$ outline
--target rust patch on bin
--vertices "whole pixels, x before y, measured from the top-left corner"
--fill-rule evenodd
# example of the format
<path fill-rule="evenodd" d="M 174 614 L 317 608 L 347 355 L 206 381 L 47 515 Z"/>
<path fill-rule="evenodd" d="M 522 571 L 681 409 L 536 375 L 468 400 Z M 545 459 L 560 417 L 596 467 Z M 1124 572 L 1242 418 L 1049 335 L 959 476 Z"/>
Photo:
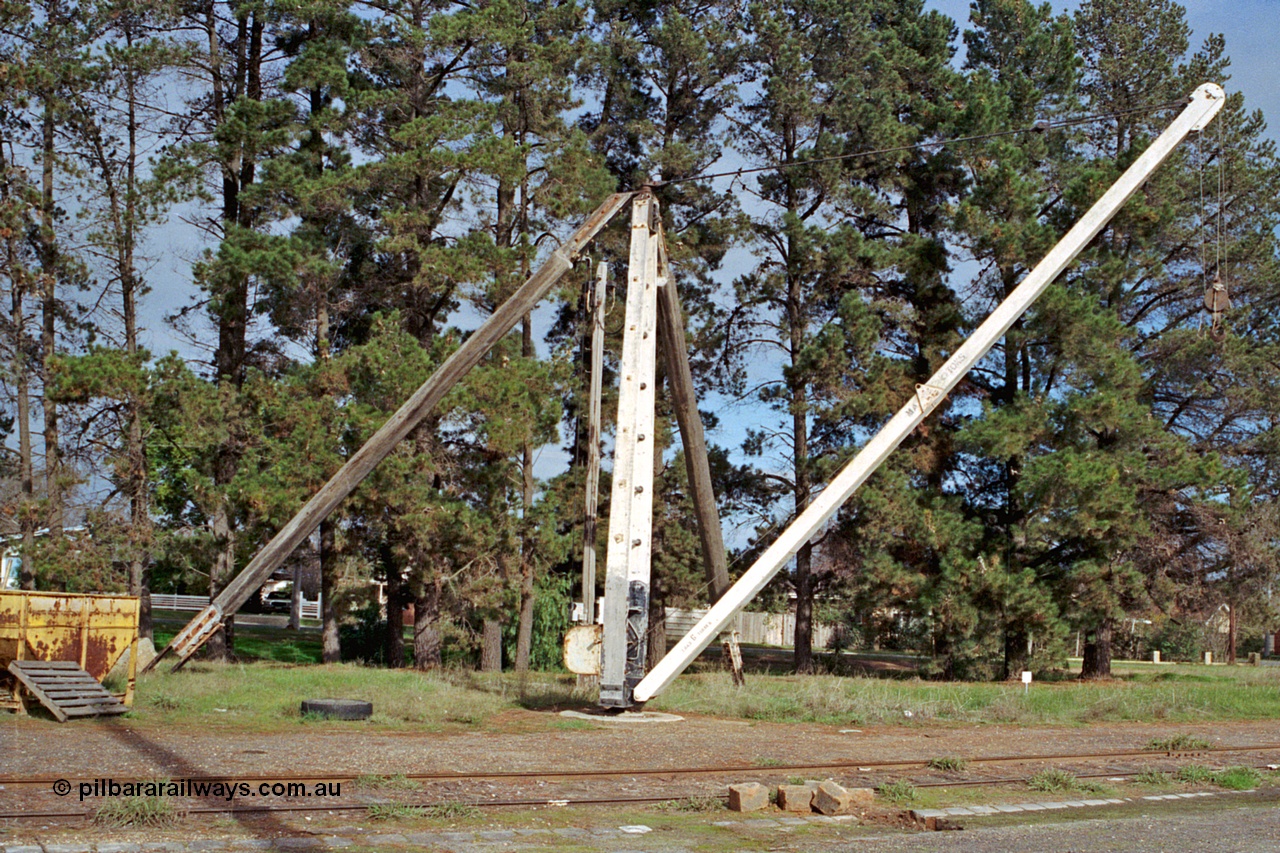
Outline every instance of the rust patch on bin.
<path fill-rule="evenodd" d="M 139 599 L 132 596 L 75 594 L 0 590 L 0 671 L 14 659 L 80 662 L 83 650 L 85 670 L 100 682 L 136 640 L 138 627 Z"/>

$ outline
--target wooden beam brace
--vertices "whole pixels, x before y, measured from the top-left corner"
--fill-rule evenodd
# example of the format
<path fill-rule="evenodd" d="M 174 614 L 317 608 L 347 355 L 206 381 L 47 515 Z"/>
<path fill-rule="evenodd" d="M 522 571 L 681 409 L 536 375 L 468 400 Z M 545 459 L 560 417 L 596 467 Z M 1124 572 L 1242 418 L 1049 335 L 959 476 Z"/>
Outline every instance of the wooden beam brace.
<path fill-rule="evenodd" d="M 658 290 L 658 335 L 667 370 L 668 384 L 685 454 L 685 463 L 698 525 L 705 572 L 712 591 L 712 603 L 729 589 L 727 560 L 718 508 L 714 494 L 702 422 L 698 408 L 688 355 L 684 321 L 676 281 L 669 268 L 665 241 L 659 237 L 659 277 L 665 279 L 665 285 Z"/>

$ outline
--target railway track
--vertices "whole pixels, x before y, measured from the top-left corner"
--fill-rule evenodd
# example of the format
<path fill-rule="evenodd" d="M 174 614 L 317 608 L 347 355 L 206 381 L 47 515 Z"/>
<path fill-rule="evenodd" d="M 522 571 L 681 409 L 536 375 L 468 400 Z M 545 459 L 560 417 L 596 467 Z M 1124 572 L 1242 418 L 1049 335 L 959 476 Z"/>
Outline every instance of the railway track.
<path fill-rule="evenodd" d="M 914 770 L 934 772 L 926 758 L 896 761 L 851 761 L 798 763 L 783 765 L 723 765 L 680 768 L 640 768 L 601 770 L 566 770 L 450 772 L 403 774 L 403 778 L 421 783 L 443 783 L 465 781 L 497 781 L 543 783 L 551 781 L 638 778 L 718 776 L 739 780 L 752 776 L 782 776 L 808 771 L 853 773 L 870 786 L 895 779 L 890 773 Z M 503 808 L 608 805 L 643 805 L 682 799 L 692 796 L 687 788 L 617 796 L 460 797 L 453 795 L 432 800 L 413 798 L 367 802 L 285 802 L 264 806 L 196 800 L 182 812 L 193 815 L 241 815 L 318 812 L 362 812 L 379 806 Z M 978 768 L 1061 763 L 1087 765 L 1110 761 L 1101 772 L 1074 772 L 1077 779 L 1130 778 L 1161 763 L 1280 751 L 1280 743 L 1160 751 L 1140 749 L 1095 752 L 984 756 L 963 759 L 965 765 Z M 994 775 L 982 771 L 960 777 L 953 773 L 943 778 L 909 779 L 917 788 L 998 786 L 1027 783 L 1029 775 Z M 324 774 L 242 774 L 231 776 L 183 777 L 189 780 L 232 783 L 261 781 L 342 782 L 359 780 L 362 774 L 332 773 Z M 6 810 L 0 812 L 0 821 L 59 820 L 91 820 L 96 807 Z M 0 782 L 7 789 L 46 788 L 61 779 L 72 783 L 91 780 L 49 776 L 2 776 Z M 153 777 L 115 778 L 120 783 L 152 781 Z"/>
<path fill-rule="evenodd" d="M 774 775 L 795 771 L 838 771 L 861 770 L 880 771 L 892 769 L 927 768 L 931 759 L 812 762 L 773 765 L 745 764 L 712 765 L 682 768 L 651 768 L 539 770 L 527 771 L 454 771 L 397 774 L 403 778 L 417 782 L 432 782 L 486 780 L 547 780 L 742 774 Z M 1263 752 L 1280 752 L 1280 742 L 1238 746 L 1207 747 L 1187 750 L 1132 749 L 1085 753 L 1061 753 L 985 756 L 962 759 L 967 765 L 1022 764 L 1057 761 L 1091 761 L 1139 758 L 1159 758 L 1186 759 L 1236 753 Z M 365 772 L 311 773 L 268 773 L 199 776 L 183 774 L 181 778 L 196 782 L 349 782 L 367 776 Z M 0 785 L 19 787 L 47 786 L 60 779 L 71 782 L 92 781 L 94 777 L 42 775 L 38 776 L 0 776 Z M 117 782 L 142 782 L 156 779 L 156 773 L 148 776 L 112 777 Z"/>

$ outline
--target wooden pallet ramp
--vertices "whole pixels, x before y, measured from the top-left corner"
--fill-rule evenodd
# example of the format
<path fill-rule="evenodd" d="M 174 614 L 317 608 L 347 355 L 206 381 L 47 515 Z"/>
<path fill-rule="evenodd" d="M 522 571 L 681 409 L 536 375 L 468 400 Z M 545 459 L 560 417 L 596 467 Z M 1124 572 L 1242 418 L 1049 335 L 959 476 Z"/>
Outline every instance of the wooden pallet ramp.
<path fill-rule="evenodd" d="M 76 663 L 64 661 L 14 661 L 8 664 L 8 671 L 61 722 L 80 717 L 123 714 L 129 708 Z"/>

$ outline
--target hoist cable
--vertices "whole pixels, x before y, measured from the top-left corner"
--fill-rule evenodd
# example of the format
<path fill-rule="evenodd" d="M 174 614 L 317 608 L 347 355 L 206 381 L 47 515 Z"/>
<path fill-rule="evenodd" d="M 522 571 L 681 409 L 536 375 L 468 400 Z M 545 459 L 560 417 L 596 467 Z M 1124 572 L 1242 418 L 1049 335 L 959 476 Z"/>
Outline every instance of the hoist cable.
<path fill-rule="evenodd" d="M 654 188 L 695 181 L 732 177 L 796 167 L 812 166 L 827 163 L 933 148 L 944 148 L 959 144 L 1031 133 L 1045 133 L 1053 129 L 1100 122 L 1133 114 L 1153 112 L 1184 105 L 1188 102 L 1184 99 L 1131 108 L 1124 110 L 1057 121 L 1040 121 L 1029 127 L 917 143 L 878 149 L 872 149 L 806 160 L 799 160 L 727 171 L 708 173 L 664 180 L 645 182 L 644 187 Z"/>

